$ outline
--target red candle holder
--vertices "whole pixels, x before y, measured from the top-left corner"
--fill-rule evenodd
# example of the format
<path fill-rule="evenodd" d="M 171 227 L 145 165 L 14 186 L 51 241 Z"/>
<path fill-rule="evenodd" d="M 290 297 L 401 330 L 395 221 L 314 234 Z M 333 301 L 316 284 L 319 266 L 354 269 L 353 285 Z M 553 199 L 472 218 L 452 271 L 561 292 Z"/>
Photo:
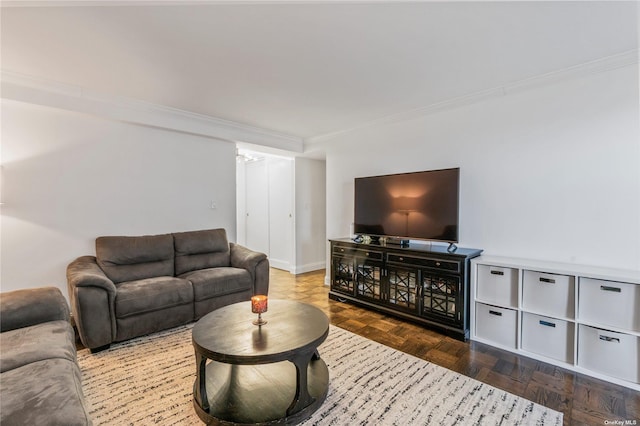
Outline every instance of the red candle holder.
<path fill-rule="evenodd" d="M 258 318 L 252 322 L 255 325 L 261 326 L 267 323 L 267 321 L 262 319 L 261 314 L 267 312 L 268 304 L 268 297 L 265 295 L 256 295 L 251 298 L 251 304 L 252 312 L 258 314 Z"/>

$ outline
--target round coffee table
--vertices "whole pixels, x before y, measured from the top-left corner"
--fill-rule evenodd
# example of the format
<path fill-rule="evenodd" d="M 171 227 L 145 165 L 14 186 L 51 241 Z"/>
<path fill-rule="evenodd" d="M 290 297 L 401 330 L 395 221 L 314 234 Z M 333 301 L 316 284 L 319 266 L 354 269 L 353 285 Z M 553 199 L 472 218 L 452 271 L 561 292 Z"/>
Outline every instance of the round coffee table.
<path fill-rule="evenodd" d="M 268 323 L 261 326 L 252 325 L 257 314 L 251 314 L 251 302 L 241 302 L 218 309 L 201 318 L 192 329 L 192 341 L 195 349 L 197 376 L 194 385 L 194 405 L 196 413 L 206 424 L 221 425 L 276 424 L 295 424 L 309 417 L 322 403 L 327 396 L 329 373 L 326 365 L 317 352 L 317 348 L 327 337 L 329 330 L 329 319 L 320 309 L 300 302 L 279 300 L 269 300 L 268 312 L 262 315 Z"/>

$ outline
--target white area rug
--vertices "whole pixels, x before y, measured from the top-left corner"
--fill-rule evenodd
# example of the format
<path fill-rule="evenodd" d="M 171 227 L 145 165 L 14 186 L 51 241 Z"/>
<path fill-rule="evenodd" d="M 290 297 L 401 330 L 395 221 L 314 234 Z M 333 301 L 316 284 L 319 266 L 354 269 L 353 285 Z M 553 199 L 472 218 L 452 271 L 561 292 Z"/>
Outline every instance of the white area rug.
<path fill-rule="evenodd" d="M 399 425 L 562 425 L 563 414 L 522 398 L 333 326 L 330 334 L 318 351 L 329 368 L 330 382 L 327 398 L 323 404 L 303 425 L 334 425 L 338 426 L 367 425 L 378 426 Z M 202 425 L 192 406 L 192 391 L 195 378 L 195 361 L 191 338 L 191 326 L 185 326 L 114 345 L 108 350 L 93 355 L 87 350 L 78 351 L 78 359 L 83 373 L 83 388 L 95 425 Z"/>

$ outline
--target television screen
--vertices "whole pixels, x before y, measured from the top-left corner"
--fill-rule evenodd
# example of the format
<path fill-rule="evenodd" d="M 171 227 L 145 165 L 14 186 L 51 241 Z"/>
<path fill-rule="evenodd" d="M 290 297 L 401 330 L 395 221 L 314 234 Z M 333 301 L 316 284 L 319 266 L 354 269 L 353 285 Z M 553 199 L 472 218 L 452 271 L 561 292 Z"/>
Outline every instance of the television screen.
<path fill-rule="evenodd" d="M 458 242 L 459 172 L 459 168 L 369 177 L 355 178 L 355 202 L 354 233 L 359 234 L 454 242 Z"/>

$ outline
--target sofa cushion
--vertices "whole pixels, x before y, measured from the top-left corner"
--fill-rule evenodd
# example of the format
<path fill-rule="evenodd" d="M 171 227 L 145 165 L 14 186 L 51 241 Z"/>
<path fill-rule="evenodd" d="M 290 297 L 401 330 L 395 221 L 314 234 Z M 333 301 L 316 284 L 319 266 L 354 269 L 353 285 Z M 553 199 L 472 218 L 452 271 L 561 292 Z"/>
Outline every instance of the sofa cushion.
<path fill-rule="evenodd" d="M 117 327 L 117 334 L 113 341 L 121 341 L 171 328 L 190 323 L 194 321 L 194 305 L 191 303 L 180 305 L 164 309 L 116 319 Z"/>
<path fill-rule="evenodd" d="M 0 333 L 0 346 L 1 350 L 0 363 L 0 373 L 31 363 L 51 358 L 65 359 L 72 362 L 76 360 L 75 337 L 70 322 L 59 320 L 39 324 Z"/>
<path fill-rule="evenodd" d="M 230 249 L 225 229 L 215 229 L 196 231 L 177 233 L 173 233 L 175 252 L 175 274 L 179 276 L 187 272 L 204 269 L 230 265 Z"/>
<path fill-rule="evenodd" d="M 4 425 L 59 425 L 72 426 L 93 424 L 88 416 L 82 391 L 80 370 L 75 362 L 65 359 L 53 358 L 32 363 L 1 373 L 0 382 L 0 423 Z"/>
<path fill-rule="evenodd" d="M 98 264 L 103 270 L 109 279 L 116 283 L 131 281 L 160 276 L 174 276 L 174 254 L 173 237 L 170 233 L 162 235 L 142 236 L 129 237 L 125 236 L 117 236 L 97 237 L 96 242 L 96 256 Z"/>
<path fill-rule="evenodd" d="M 180 277 L 189 280 L 193 284 L 194 296 L 194 301 L 200 301 L 214 297 L 240 292 L 248 290 L 252 290 L 252 282 L 249 272 L 243 269 L 228 267 L 219 267 L 215 268 L 205 269 L 184 274 Z"/>
<path fill-rule="evenodd" d="M 161 310 L 172 307 L 187 304 L 193 303 L 193 289 L 190 282 L 180 278 L 162 276 L 164 277 L 158 277 L 120 283 L 118 286 L 115 301 L 115 310 L 116 318 L 123 318 L 144 313 Z"/>

